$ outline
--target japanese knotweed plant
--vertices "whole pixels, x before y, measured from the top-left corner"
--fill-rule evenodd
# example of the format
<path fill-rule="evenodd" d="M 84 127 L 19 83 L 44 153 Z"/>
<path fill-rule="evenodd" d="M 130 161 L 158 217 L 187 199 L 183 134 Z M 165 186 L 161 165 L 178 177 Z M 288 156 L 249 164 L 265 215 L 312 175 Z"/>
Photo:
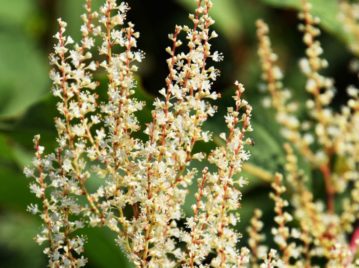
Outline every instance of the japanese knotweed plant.
<path fill-rule="evenodd" d="M 241 266 L 248 261 L 248 249 L 236 249 L 240 234 L 233 228 L 238 221 L 237 212 L 241 195 L 240 189 L 246 180 L 237 176 L 249 155 L 244 146 L 252 141 L 245 135 L 252 130 L 250 122 L 252 107 L 242 98 L 243 86 L 237 82 L 233 108 L 229 108 L 225 120 L 229 131 L 220 135 L 226 144 L 213 150 L 207 155 L 201 152 L 191 153 L 197 141 L 209 142 L 212 134 L 202 129 L 204 122 L 215 114 L 216 108 L 212 103 L 220 95 L 211 89 L 220 72 L 209 62 L 221 61 L 221 53 L 212 51 L 210 41 L 218 36 L 210 27 L 214 22 L 208 14 L 212 6 L 211 0 L 197 0 L 196 12 L 189 16 L 193 26 L 176 26 L 173 34 L 169 35 L 172 45 L 166 49 L 169 54 L 167 62 L 169 71 L 164 88 L 159 91 L 162 96 L 154 101 L 151 121 L 143 130 L 136 116 L 145 104 L 134 98 L 136 83 L 135 74 L 145 54 L 137 48 L 138 33 L 131 22 L 125 21 L 129 6 L 123 2 L 118 4 L 116 0 L 106 0 L 97 12 L 91 9 L 91 1 L 87 0 L 81 28 L 82 38 L 79 44 L 66 34 L 66 23 L 59 18 L 54 51 L 50 56 L 52 87 L 52 94 L 60 100 L 57 104 L 59 115 L 55 120 L 57 131 L 57 147 L 53 153 L 46 153 L 38 135 L 34 139 L 36 153 L 32 168 L 25 168 L 26 175 L 34 179 L 30 189 L 42 203 L 41 208 L 33 204 L 28 209 L 35 214 L 40 214 L 44 226 L 35 239 L 40 244 L 46 242 L 45 253 L 48 257 L 50 267 L 80 267 L 85 265 L 84 249 L 85 237 L 81 236 L 79 231 L 85 227 L 103 227 L 112 230 L 117 236 L 116 242 L 137 267 L 195 267 L 209 260 L 212 266 Z M 198 184 L 192 216 L 185 218 L 183 208 L 190 184 Z M 105 101 L 99 101 L 97 90 L 100 86 L 94 75 L 98 71 L 107 73 L 107 96 Z M 211 169 L 196 170 L 190 166 L 193 161 L 201 161 L 207 159 Z M 136 132 L 142 132 L 148 137 L 144 140 L 135 137 Z M 95 189 L 89 187 L 92 180 L 97 180 Z M 186 48 L 183 48 L 181 39 L 185 39 Z"/>
<path fill-rule="evenodd" d="M 129 7 L 126 3 L 117 4 L 116 0 L 105 0 L 99 11 L 92 11 L 91 0 L 86 0 L 80 44 L 65 34 L 67 24 L 60 19 L 54 52 L 49 56 L 53 69 L 50 74 L 53 83 L 52 92 L 59 100 L 58 105 L 59 117 L 55 119 L 58 134 L 57 147 L 53 153 L 46 154 L 38 135 L 34 140 L 36 150 L 32 168 L 25 168 L 26 175 L 33 178 L 30 190 L 40 199 L 41 209 L 36 205 L 29 206 L 30 212 L 40 215 L 44 226 L 35 239 L 39 244 L 46 243 L 44 252 L 48 257 L 50 267 L 80 267 L 85 265 L 84 249 L 85 237 L 81 235 L 81 229 L 88 227 L 106 227 L 116 234 L 116 242 L 136 267 L 310 267 L 320 265 L 331 267 L 354 267 L 358 245 L 359 230 L 355 227 L 359 212 L 358 154 L 359 108 L 358 90 L 353 87 L 348 88 L 349 101 L 338 113 L 330 108 L 334 93 L 334 81 L 319 73 L 328 63 L 321 57 L 322 49 L 317 37 L 319 20 L 311 14 L 310 4 L 303 0 L 303 9 L 300 15 L 307 53 L 299 63 L 307 79 L 306 88 L 310 96 L 307 102 L 309 121 L 299 121 L 296 111 L 298 105 L 291 100 L 289 91 L 284 89 L 281 72 L 276 63 L 277 56 L 272 51 L 268 27 L 263 21 L 258 21 L 259 54 L 262 62 L 263 78 L 284 137 L 288 142 L 285 146 L 286 155 L 285 176 L 289 189 L 291 208 L 284 195 L 286 188 L 283 176 L 276 173 L 272 178 L 272 193 L 275 215 L 272 231 L 276 249 L 264 243 L 262 212 L 256 209 L 249 228 L 248 249 L 238 245 L 240 235 L 236 230 L 241 197 L 240 190 L 247 181 L 239 175 L 249 154 L 245 147 L 254 142 L 246 136 L 252 129 L 250 121 L 252 108 L 242 97 L 245 88 L 237 82 L 234 103 L 225 116 L 227 131 L 219 135 L 223 142 L 208 154 L 193 149 L 197 142 L 210 142 L 213 135 L 203 129 L 204 122 L 216 112 L 213 102 L 221 96 L 211 89 L 220 72 L 211 63 L 222 60 L 222 54 L 211 49 L 210 41 L 218 35 L 210 28 L 214 22 L 208 14 L 212 6 L 211 0 L 197 0 L 196 12 L 190 15 L 191 26 L 176 26 L 173 34 L 169 35 L 172 45 L 166 49 L 169 54 L 167 61 L 169 72 L 159 98 L 154 101 L 151 122 L 142 127 L 136 115 L 145 104 L 135 98 L 137 64 L 143 60 L 144 53 L 136 47 L 139 35 L 125 18 Z M 317 199 L 307 184 L 306 174 L 298 165 L 299 157 L 303 158 L 325 184 L 326 204 Z M 197 184 L 191 216 L 186 216 L 183 208 L 192 184 Z M 106 73 L 107 79 L 104 86 L 108 91 L 104 100 L 99 98 L 99 82 L 95 78 L 98 72 Z M 192 167 L 200 160 L 208 167 L 198 170 Z M 146 139 L 139 139 L 137 133 L 143 133 Z"/>

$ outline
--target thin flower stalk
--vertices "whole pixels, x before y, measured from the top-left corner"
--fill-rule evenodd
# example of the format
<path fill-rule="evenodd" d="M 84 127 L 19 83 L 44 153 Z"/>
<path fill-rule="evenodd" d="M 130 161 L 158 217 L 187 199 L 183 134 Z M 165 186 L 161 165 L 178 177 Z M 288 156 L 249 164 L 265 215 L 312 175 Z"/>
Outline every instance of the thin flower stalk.
<path fill-rule="evenodd" d="M 248 243 L 252 254 L 251 258 L 251 262 L 252 267 L 259 267 L 258 263 L 261 258 L 265 255 L 267 250 L 265 246 L 262 245 L 265 239 L 265 237 L 263 233 L 262 232 L 264 225 L 263 221 L 261 220 L 262 214 L 263 214 L 261 210 L 257 209 L 256 209 L 252 218 L 251 217 L 250 225 L 247 229 L 249 237 L 249 239 Z M 262 253 L 265 252 L 265 254 Z"/>
<path fill-rule="evenodd" d="M 282 83 L 283 73 L 280 68 L 276 63 L 278 56 L 273 52 L 269 35 L 269 27 L 264 21 L 258 20 L 256 24 L 257 28 L 257 36 L 259 44 L 258 54 L 261 61 L 262 73 L 263 71 L 262 78 L 266 83 L 266 87 L 271 96 L 271 106 L 275 109 L 277 122 L 283 127 L 282 132 L 283 136 L 290 142 L 296 145 L 303 155 L 313 162 L 317 162 L 315 156 L 310 146 L 310 142 L 307 137 L 300 134 L 301 126 L 296 114 L 297 105 L 290 100 L 291 93 L 286 89 L 283 88 L 283 81 Z"/>
<path fill-rule="evenodd" d="M 290 231 L 287 224 L 293 220 L 292 216 L 287 212 L 286 213 L 285 208 L 289 205 L 288 201 L 283 199 L 282 195 L 286 192 L 286 188 L 283 184 L 283 178 L 281 174 L 276 174 L 274 180 L 272 184 L 273 192 L 269 195 L 273 200 L 275 204 L 274 210 L 276 214 L 274 219 L 278 227 L 272 228 L 272 233 L 274 236 L 274 241 L 279 247 L 283 255 L 283 261 L 285 265 L 289 265 L 289 260 L 293 253 L 291 252 L 293 249 L 292 245 L 289 245 Z"/>

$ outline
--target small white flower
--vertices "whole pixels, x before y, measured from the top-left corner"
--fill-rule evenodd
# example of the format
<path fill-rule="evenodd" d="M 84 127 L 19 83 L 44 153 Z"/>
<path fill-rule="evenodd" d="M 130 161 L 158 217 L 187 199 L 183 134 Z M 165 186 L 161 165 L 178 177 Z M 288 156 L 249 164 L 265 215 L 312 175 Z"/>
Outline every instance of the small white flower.
<path fill-rule="evenodd" d="M 63 163 L 62 168 L 67 172 L 71 171 L 73 169 L 72 164 L 70 159 L 65 159 Z"/>
<path fill-rule="evenodd" d="M 36 242 L 40 245 L 44 242 L 48 240 L 48 238 L 44 235 L 37 235 L 35 239 Z"/>
<path fill-rule="evenodd" d="M 215 51 L 212 56 L 213 61 L 218 62 L 219 62 L 223 61 L 224 57 L 223 54 L 217 51 Z"/>
<path fill-rule="evenodd" d="M 91 61 L 92 62 L 88 65 L 87 69 L 88 68 L 89 70 L 96 71 L 97 67 L 96 63 L 93 61 Z"/>
<path fill-rule="evenodd" d="M 83 41 L 83 43 L 82 43 L 85 48 L 90 49 L 93 47 L 94 47 L 94 42 L 93 38 L 86 37 Z"/>
<path fill-rule="evenodd" d="M 103 141 L 105 139 L 106 135 L 104 129 L 100 129 L 102 130 L 96 130 L 96 139 L 99 141 Z"/>
<path fill-rule="evenodd" d="M 37 184 L 33 183 L 34 184 L 30 184 L 30 188 L 31 192 L 35 194 L 37 198 L 41 198 L 44 193 L 43 189 Z"/>
<path fill-rule="evenodd" d="M 73 41 L 72 37 L 68 36 L 66 41 L 66 45 L 73 44 L 74 44 L 74 39 Z"/>
<path fill-rule="evenodd" d="M 39 212 L 40 214 L 40 211 L 37 204 L 31 204 L 27 207 L 27 211 L 34 215 L 38 214 Z"/>
<path fill-rule="evenodd" d="M 306 143 L 307 144 L 309 145 L 313 143 L 314 142 L 314 138 L 312 134 L 306 133 L 303 137 L 303 138 Z"/>
<path fill-rule="evenodd" d="M 304 58 L 302 58 L 299 63 L 301 69 L 304 74 L 309 74 L 311 71 L 310 65 L 308 59 Z"/>
<path fill-rule="evenodd" d="M 29 178 L 32 177 L 34 177 L 34 170 L 28 167 L 25 167 L 23 173 L 24 171 L 25 176 Z"/>

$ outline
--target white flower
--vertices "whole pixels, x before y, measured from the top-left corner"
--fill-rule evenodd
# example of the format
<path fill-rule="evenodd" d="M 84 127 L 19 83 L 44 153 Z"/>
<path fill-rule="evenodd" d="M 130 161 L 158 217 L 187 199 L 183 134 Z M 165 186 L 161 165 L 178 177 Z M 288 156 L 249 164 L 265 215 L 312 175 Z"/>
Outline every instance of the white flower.
<path fill-rule="evenodd" d="M 38 185 L 34 183 L 32 184 L 30 184 L 30 188 L 31 192 L 35 194 L 37 198 L 41 198 L 44 193 L 44 190 Z"/>
<path fill-rule="evenodd" d="M 104 140 L 104 139 L 106 136 L 104 129 L 100 129 L 102 130 L 96 130 L 96 135 L 97 133 L 96 137 L 98 141 L 100 141 Z"/>
<path fill-rule="evenodd" d="M 92 49 L 90 48 L 94 47 L 94 42 L 93 38 L 90 38 L 86 37 L 82 42 L 83 46 L 88 49 Z"/>
<path fill-rule="evenodd" d="M 36 242 L 40 245 L 44 242 L 48 240 L 48 238 L 46 236 L 42 235 L 37 235 L 35 239 Z"/>
<path fill-rule="evenodd" d="M 91 61 L 91 62 L 88 66 L 87 68 L 92 71 L 96 71 L 97 67 L 96 63 L 93 61 Z"/>
<path fill-rule="evenodd" d="M 50 73 L 50 79 L 53 80 L 54 84 L 56 85 L 60 85 L 61 83 L 61 78 L 60 73 L 57 72 L 53 70 L 51 70 Z"/>
<path fill-rule="evenodd" d="M 37 204 L 31 204 L 27 207 L 27 211 L 34 215 L 35 215 L 40 213 L 40 211 Z"/>
<path fill-rule="evenodd" d="M 71 171 L 73 169 L 72 164 L 70 159 L 65 159 L 63 163 L 62 168 L 67 172 Z"/>
<path fill-rule="evenodd" d="M 66 45 L 74 44 L 74 39 L 73 41 L 72 37 L 68 36 L 66 41 Z"/>
<path fill-rule="evenodd" d="M 213 61 L 218 62 L 223 61 L 224 57 L 223 58 L 223 54 L 217 51 L 215 51 L 212 56 Z"/>
<path fill-rule="evenodd" d="M 303 137 L 303 139 L 306 143 L 307 144 L 309 145 L 313 143 L 314 142 L 314 138 L 312 134 L 306 133 Z"/>
<path fill-rule="evenodd" d="M 301 69 L 304 74 L 309 74 L 311 71 L 310 65 L 308 59 L 304 58 L 302 58 L 299 63 Z"/>
<path fill-rule="evenodd" d="M 25 167 L 23 173 L 24 171 L 25 176 L 29 178 L 34 176 L 34 170 L 28 167 Z"/>

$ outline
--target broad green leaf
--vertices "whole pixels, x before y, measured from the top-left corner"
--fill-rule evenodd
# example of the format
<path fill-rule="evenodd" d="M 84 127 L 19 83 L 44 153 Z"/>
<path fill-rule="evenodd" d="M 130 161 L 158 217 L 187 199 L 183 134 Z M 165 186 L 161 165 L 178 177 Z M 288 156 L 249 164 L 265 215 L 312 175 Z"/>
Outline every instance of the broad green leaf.
<path fill-rule="evenodd" d="M 43 255 L 41 247 L 37 246 L 33 240 L 39 229 L 39 221 L 35 220 L 35 218 L 24 212 L 20 213 L 4 210 L 0 217 L 0 247 L 2 251 L 1 254 L 1 267 L 4 268 L 20 267 L 27 268 L 38 268 L 45 267 L 45 256 Z"/>
<path fill-rule="evenodd" d="M 29 166 L 33 158 L 33 152 L 30 153 L 30 152 L 25 149 L 25 148 L 18 144 L 13 144 L 12 148 L 12 152 L 13 158 L 16 163 L 19 167 Z"/>
<path fill-rule="evenodd" d="M 253 127 L 254 131 L 251 135 L 253 137 L 255 144 L 253 149 L 252 158 L 256 162 L 262 163 L 260 166 L 264 168 L 268 168 L 269 170 L 273 171 L 277 168 L 276 164 L 283 159 L 283 150 L 280 143 L 279 144 L 279 139 L 276 138 L 280 136 L 278 132 L 276 136 L 271 135 L 267 129 L 267 125 L 259 124 L 256 122 L 252 122 Z"/>
<path fill-rule="evenodd" d="M 10 133 L 13 140 L 22 148 L 26 148 L 29 152 L 33 153 L 33 139 L 34 135 L 41 134 L 41 143 L 46 147 L 46 151 L 50 151 L 54 149 L 56 144 L 56 130 L 54 124 L 54 118 L 57 114 L 56 106 L 56 102 L 55 98 L 49 95 L 29 108 L 21 119 L 15 125 Z"/>
<path fill-rule="evenodd" d="M 85 256 L 88 257 L 91 267 L 102 268 L 108 268 L 117 267 L 126 268 L 130 268 L 135 267 L 130 264 L 128 260 L 124 255 L 120 248 L 115 241 L 115 237 L 112 232 L 108 230 L 91 228 L 86 230 L 84 232 L 88 238 L 88 242 L 85 246 Z"/>
<path fill-rule="evenodd" d="M 24 36 L 6 32 L 1 32 L 0 37 L 0 118 L 6 118 L 19 116 L 31 105 L 43 97 L 46 89 L 47 81 L 47 69 L 43 59 L 43 55 L 36 49 L 32 43 L 32 41 Z"/>
<path fill-rule="evenodd" d="M 11 145 L 9 139 L 6 135 L 0 134 L 0 163 L 4 162 L 5 161 L 11 161 L 12 159 L 11 149 Z"/>
<path fill-rule="evenodd" d="M 334 35 L 343 41 L 348 43 L 350 39 L 348 35 L 344 30 L 342 23 L 338 20 L 339 5 L 339 1 L 335 0 L 315 0 L 311 1 L 313 8 L 313 14 L 317 16 L 321 19 L 321 26 L 326 30 Z M 264 3 L 278 7 L 285 8 L 290 8 L 301 9 L 302 5 L 300 0 L 260 0 Z"/>
<path fill-rule="evenodd" d="M 4 1 L 1 5 L 0 12 L 0 23 L 3 24 L 24 24 L 29 16 L 33 12 L 35 3 L 35 1 L 23 0 L 14 0 L 12 1 L 6 1 L 4 4 Z"/>
<path fill-rule="evenodd" d="M 23 175 L 22 170 L 17 169 L 16 167 L 5 165 L 0 165 L 0 179 L 1 183 L 0 192 L 0 205 L 9 209 L 14 209 L 16 210 L 25 211 L 27 205 L 34 201 L 34 197 L 30 192 L 29 187 L 28 189 L 29 180 Z"/>
<path fill-rule="evenodd" d="M 29 152 L 24 149 L 21 145 L 17 144 L 15 140 L 8 136 L 0 133 L 0 165 L 4 165 L 8 167 L 15 164 L 15 162 L 20 169 L 21 169 L 26 165 L 27 165 L 31 162 L 32 156 Z"/>
<path fill-rule="evenodd" d="M 240 14 L 238 4 L 235 0 L 213 0 L 214 7 L 211 11 L 211 14 L 216 22 L 217 27 L 225 34 L 227 38 L 231 40 L 236 39 L 240 35 L 241 31 L 241 25 Z M 191 0 L 176 0 L 180 3 L 184 5 L 192 10 L 196 7 L 195 1 Z"/>
<path fill-rule="evenodd" d="M 249 226 L 250 222 L 250 220 L 253 215 L 254 210 L 259 208 L 260 209 L 267 212 L 272 210 L 273 208 L 273 203 L 271 199 L 270 200 L 268 192 L 269 194 L 270 187 L 261 188 L 257 188 L 243 196 L 242 202 L 242 206 L 239 210 L 241 221 L 239 225 L 241 226 L 239 230 L 243 233 L 245 231 L 247 226 Z"/>

